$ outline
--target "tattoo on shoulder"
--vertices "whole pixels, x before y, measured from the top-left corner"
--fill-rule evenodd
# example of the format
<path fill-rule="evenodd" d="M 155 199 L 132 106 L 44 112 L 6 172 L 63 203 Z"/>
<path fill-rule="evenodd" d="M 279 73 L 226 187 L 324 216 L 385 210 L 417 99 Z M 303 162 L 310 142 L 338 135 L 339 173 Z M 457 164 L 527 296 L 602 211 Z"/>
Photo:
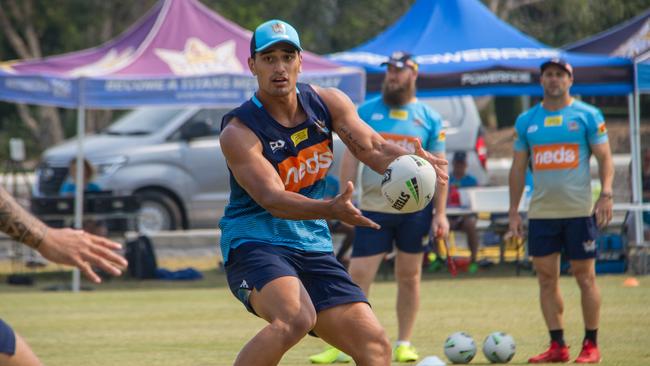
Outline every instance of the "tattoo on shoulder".
<path fill-rule="evenodd" d="M 345 143 L 350 151 L 354 154 L 365 151 L 365 149 L 361 143 L 354 137 L 352 133 L 347 127 L 344 126 L 339 129 L 338 133 L 341 138 Z"/>
<path fill-rule="evenodd" d="M 38 249 L 42 242 L 47 231 L 47 226 L 42 223 L 28 213 L 14 201 L 12 197 L 7 193 L 0 189 L 0 231 L 5 233 L 14 240 L 21 242 L 34 249 Z"/>

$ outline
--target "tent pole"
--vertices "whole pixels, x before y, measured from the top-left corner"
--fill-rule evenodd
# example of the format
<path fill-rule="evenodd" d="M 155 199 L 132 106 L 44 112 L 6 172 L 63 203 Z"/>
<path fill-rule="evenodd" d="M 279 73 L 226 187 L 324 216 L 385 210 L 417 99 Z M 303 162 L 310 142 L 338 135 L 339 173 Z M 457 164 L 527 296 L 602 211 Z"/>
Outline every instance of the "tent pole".
<path fill-rule="evenodd" d="M 638 116 L 638 95 L 635 88 L 634 94 L 628 95 L 630 134 L 631 143 L 630 144 L 631 170 L 632 202 L 634 206 L 641 205 L 640 164 L 640 144 L 638 126 L 639 121 Z M 636 246 L 643 242 L 643 233 L 642 212 L 636 208 L 632 213 L 635 225 L 634 240 Z"/>
<path fill-rule="evenodd" d="M 79 103 L 77 111 L 77 148 L 75 186 L 75 211 L 74 227 L 80 230 L 83 226 L 82 222 L 83 216 L 83 207 L 84 197 L 83 197 L 85 185 L 84 178 L 84 158 L 83 143 L 85 132 L 85 110 L 83 92 L 84 94 L 84 80 L 82 77 L 79 81 Z M 80 291 L 80 273 L 79 269 L 75 267 L 73 271 L 71 291 L 76 293 Z"/>

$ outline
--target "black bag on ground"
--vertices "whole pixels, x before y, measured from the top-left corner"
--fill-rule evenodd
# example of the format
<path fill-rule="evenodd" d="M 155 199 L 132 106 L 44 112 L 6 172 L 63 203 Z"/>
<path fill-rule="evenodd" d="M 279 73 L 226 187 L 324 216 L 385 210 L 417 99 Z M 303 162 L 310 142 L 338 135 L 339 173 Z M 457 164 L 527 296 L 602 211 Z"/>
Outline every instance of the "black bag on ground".
<path fill-rule="evenodd" d="M 142 235 L 135 239 L 126 243 L 126 251 L 125 256 L 128 262 L 128 272 L 131 277 L 139 279 L 150 279 L 157 278 L 156 274 L 157 264 L 154 249 L 150 239 L 146 236 Z"/>

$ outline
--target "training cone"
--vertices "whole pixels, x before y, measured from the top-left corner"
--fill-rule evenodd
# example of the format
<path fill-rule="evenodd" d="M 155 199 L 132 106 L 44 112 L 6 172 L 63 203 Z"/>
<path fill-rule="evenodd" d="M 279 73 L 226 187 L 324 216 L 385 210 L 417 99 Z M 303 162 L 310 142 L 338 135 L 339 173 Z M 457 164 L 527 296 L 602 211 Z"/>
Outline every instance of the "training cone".
<path fill-rule="evenodd" d="M 441 359 L 436 356 L 427 356 L 420 362 L 415 366 L 445 366 L 446 364 Z"/>
<path fill-rule="evenodd" d="M 624 280 L 623 285 L 625 287 L 638 287 L 639 285 L 639 281 L 634 277 L 629 277 Z"/>

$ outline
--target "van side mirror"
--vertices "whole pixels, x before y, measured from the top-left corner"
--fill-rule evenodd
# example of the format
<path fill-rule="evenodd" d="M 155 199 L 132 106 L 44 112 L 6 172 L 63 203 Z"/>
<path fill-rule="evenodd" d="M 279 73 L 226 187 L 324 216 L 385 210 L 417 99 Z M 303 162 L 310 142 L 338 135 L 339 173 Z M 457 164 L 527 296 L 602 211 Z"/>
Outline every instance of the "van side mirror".
<path fill-rule="evenodd" d="M 185 126 L 181 130 L 181 136 L 183 140 L 190 140 L 201 137 L 207 136 L 211 134 L 211 129 L 207 122 L 203 121 L 197 121 Z"/>

